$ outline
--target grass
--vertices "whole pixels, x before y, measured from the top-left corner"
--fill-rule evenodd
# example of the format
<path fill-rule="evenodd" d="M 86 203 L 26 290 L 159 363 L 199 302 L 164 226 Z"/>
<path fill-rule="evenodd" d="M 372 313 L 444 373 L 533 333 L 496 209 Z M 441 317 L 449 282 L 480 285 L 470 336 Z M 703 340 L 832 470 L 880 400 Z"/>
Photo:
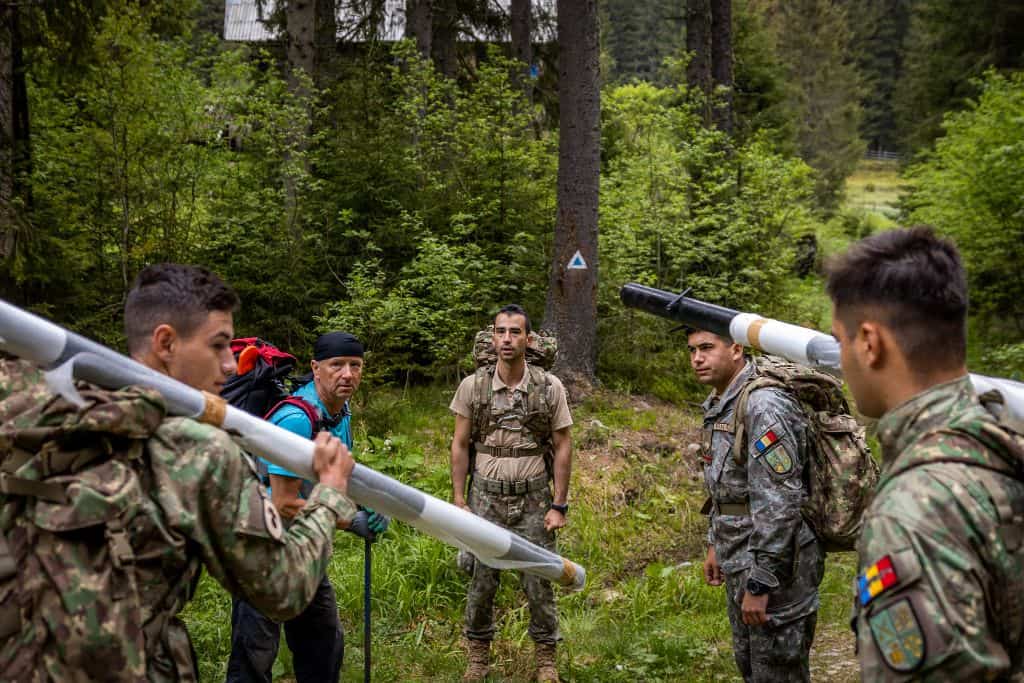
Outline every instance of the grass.
<path fill-rule="evenodd" d="M 906 184 L 900 177 L 900 169 L 898 161 L 879 161 L 861 160 L 853 174 L 846 179 L 844 208 L 848 210 L 859 210 L 874 216 L 873 220 L 881 223 L 880 227 L 888 227 L 885 223 L 892 224 L 898 217 L 899 213 L 898 202 Z"/>
<path fill-rule="evenodd" d="M 687 444 L 697 440 L 698 411 L 690 405 L 678 408 L 649 397 L 645 400 L 599 391 L 574 408 L 576 442 L 569 525 L 559 539 L 560 552 L 587 568 L 588 584 L 580 594 L 558 594 L 564 640 L 558 656 L 563 679 L 571 681 L 738 681 L 733 659 L 723 591 L 704 585 L 701 570 L 706 519 L 698 513 L 703 494 L 696 462 L 684 454 Z M 465 664 L 460 641 L 467 578 L 454 567 L 455 550 L 396 522 L 373 550 L 373 674 L 377 681 L 458 681 Z M 400 479 L 448 499 L 447 452 L 453 421 L 446 410 L 451 390 L 416 387 L 406 392 L 378 390 L 356 414 L 356 446 L 376 438 L 376 450 L 356 455 Z M 815 655 L 819 671 L 838 682 L 851 670 L 847 622 L 853 571 L 851 558 L 832 556 L 823 583 L 818 632 L 823 653 Z M 347 639 L 343 681 L 362 679 L 362 548 L 357 538 L 338 533 L 330 570 Z M 223 681 L 230 642 L 230 598 L 205 575 L 185 617 L 199 654 L 202 681 Z M 528 611 L 514 576 L 506 575 L 496 601 L 495 680 L 526 681 L 532 672 L 532 646 L 526 633 Z M 283 641 L 274 679 L 291 680 L 291 658 Z M 390 446 L 379 446 L 390 435 Z"/>

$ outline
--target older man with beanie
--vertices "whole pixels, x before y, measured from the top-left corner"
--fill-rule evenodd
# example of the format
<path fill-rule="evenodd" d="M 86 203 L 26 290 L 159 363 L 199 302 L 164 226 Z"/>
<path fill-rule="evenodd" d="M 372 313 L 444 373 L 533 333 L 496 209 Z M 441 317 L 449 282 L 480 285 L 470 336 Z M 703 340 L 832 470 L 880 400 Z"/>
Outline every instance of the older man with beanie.
<path fill-rule="evenodd" d="M 353 445 L 348 402 L 360 384 L 363 369 L 364 351 L 362 343 L 350 333 L 337 331 L 321 335 L 315 342 L 311 371 L 300 386 L 268 415 L 268 421 L 301 436 L 312 439 L 321 431 L 327 431 L 338 438 L 350 449 Z M 283 623 L 286 640 L 293 655 L 294 672 L 298 683 L 338 681 L 344 653 L 344 640 L 333 587 L 325 573 L 311 604 L 297 617 Z M 262 614 L 244 600 L 236 599 L 233 604 L 232 623 L 232 647 L 227 676 L 228 683 L 255 681 L 270 683 L 280 637 L 280 625 Z M 312 484 L 293 473 L 272 463 L 266 463 L 272 501 L 286 523 L 297 516 L 305 504 Z M 372 540 L 387 529 L 389 518 L 369 510 L 361 509 L 350 523 L 339 522 L 337 527 Z"/>

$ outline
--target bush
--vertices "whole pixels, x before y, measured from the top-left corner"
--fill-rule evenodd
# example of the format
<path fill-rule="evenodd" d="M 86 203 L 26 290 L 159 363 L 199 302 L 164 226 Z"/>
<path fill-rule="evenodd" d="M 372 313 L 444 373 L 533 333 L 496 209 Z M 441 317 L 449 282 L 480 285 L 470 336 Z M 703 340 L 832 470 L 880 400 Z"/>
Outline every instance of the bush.
<path fill-rule="evenodd" d="M 600 248 L 602 275 L 599 298 L 600 362 L 601 374 L 621 388 L 652 392 L 678 401 L 698 391 L 687 365 L 683 337 L 665 335 L 668 323 L 648 315 L 624 312 L 618 300 L 618 289 L 628 280 L 675 291 L 692 287 L 693 296 L 734 308 L 784 316 L 785 310 L 777 294 L 795 264 L 794 236 L 816 231 L 818 223 L 813 214 L 814 174 L 801 160 L 783 158 L 757 137 L 736 150 L 722 133 L 704 128 L 682 89 L 639 84 L 614 88 L 605 94 L 603 134 L 604 163 L 600 219 Z"/>
<path fill-rule="evenodd" d="M 908 175 L 914 184 L 908 203 L 912 223 L 929 223 L 955 239 L 964 257 L 969 277 L 972 307 L 994 328 L 1018 337 L 1024 334 L 1024 280 L 1020 276 L 1020 266 L 1024 261 L 1024 176 L 1020 171 L 1024 162 L 1024 72 L 1005 77 L 991 70 L 981 82 L 982 94 L 964 111 L 947 114 L 944 124 L 945 134 L 924 161 L 911 168 Z"/>

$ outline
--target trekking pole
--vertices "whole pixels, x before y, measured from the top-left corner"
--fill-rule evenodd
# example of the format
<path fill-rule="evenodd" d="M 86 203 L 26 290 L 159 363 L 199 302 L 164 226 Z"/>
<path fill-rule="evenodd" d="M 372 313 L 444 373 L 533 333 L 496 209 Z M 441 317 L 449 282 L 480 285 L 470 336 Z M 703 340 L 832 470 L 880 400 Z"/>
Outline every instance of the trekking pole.
<path fill-rule="evenodd" d="M 370 683 L 371 677 L 371 571 L 372 566 L 371 559 L 371 548 L 372 542 L 370 538 L 365 538 L 364 543 L 364 643 L 364 683 Z"/>

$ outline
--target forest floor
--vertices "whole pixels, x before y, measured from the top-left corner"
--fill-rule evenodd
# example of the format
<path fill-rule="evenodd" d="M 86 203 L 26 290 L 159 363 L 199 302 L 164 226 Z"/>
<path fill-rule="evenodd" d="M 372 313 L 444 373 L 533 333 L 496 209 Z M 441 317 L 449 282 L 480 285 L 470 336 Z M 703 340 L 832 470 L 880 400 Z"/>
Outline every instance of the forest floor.
<path fill-rule="evenodd" d="M 564 640 L 559 653 L 562 676 L 567 681 L 739 681 L 732 658 L 731 639 L 722 590 L 704 585 L 701 570 L 706 519 L 699 512 L 703 497 L 698 463 L 686 447 L 698 440 L 700 410 L 692 405 L 673 405 L 655 399 L 597 391 L 573 408 L 574 465 L 569 524 L 559 538 L 559 552 L 586 567 L 589 582 L 580 594 L 558 594 Z M 375 681 L 457 681 L 466 663 L 459 640 L 467 579 L 454 566 L 454 550 L 397 522 L 373 549 L 373 668 Z M 417 487 L 448 500 L 447 446 L 454 423 L 446 408 L 452 390 L 421 388 L 403 392 L 379 389 L 356 414 L 356 444 L 383 444 L 382 437 L 392 437 L 387 452 L 364 453 L 361 459 Z M 812 663 L 813 678 L 837 683 L 858 680 L 848 621 L 853 570 L 851 555 L 829 555 Z M 346 634 L 345 682 L 362 680 L 362 552 L 355 538 L 338 533 L 329 572 L 336 590 Z M 207 576 L 185 615 L 199 654 L 203 681 L 223 681 L 230 642 L 230 598 Z M 503 583 L 497 601 L 494 681 L 528 681 L 532 664 L 532 647 L 526 634 L 528 611 L 511 575 Z M 274 680 L 292 681 L 291 657 L 282 641 Z"/>

